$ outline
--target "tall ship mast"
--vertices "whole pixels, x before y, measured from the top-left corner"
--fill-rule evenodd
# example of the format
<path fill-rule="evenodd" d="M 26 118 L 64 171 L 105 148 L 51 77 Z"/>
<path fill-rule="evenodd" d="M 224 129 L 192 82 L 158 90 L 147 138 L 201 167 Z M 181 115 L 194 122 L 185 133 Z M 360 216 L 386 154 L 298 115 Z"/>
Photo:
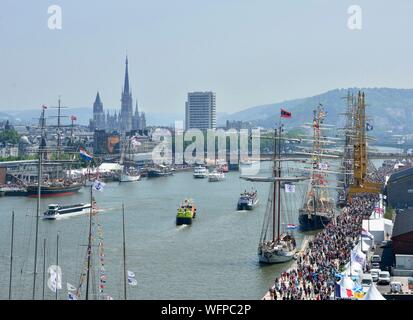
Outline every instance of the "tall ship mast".
<path fill-rule="evenodd" d="M 271 187 L 269 193 L 266 211 L 258 247 L 258 258 L 261 263 L 272 264 L 286 262 L 294 258 L 296 251 L 296 241 L 294 236 L 290 229 L 296 228 L 288 220 L 287 213 L 292 204 L 292 201 L 288 202 L 288 198 L 281 187 L 281 182 L 291 183 L 309 179 L 305 177 L 288 177 L 283 175 L 283 168 L 282 163 L 286 161 L 302 161 L 301 159 L 283 158 L 281 151 L 282 140 L 295 140 L 282 137 L 283 127 L 281 124 L 278 129 L 275 129 L 274 142 L 274 149 L 272 177 L 241 177 L 248 181 L 267 182 L 271 182 Z"/>
<path fill-rule="evenodd" d="M 327 183 L 327 175 L 328 163 L 323 159 L 325 139 L 322 133 L 322 127 L 326 114 L 322 105 L 320 103 L 314 111 L 312 127 L 313 134 L 311 160 L 310 179 L 303 207 L 299 211 L 299 226 L 302 231 L 306 231 L 323 229 L 330 221 L 333 218 L 335 205 L 334 200 L 330 197 L 328 184 Z"/>

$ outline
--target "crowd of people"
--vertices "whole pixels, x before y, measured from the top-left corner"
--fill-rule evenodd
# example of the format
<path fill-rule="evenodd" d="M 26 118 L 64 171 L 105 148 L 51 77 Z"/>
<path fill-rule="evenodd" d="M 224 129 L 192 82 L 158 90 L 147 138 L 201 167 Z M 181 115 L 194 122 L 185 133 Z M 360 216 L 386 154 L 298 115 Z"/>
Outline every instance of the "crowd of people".
<path fill-rule="evenodd" d="M 298 254 L 295 266 L 291 269 L 282 273 L 279 277 L 275 279 L 274 285 L 270 290 L 270 297 L 274 300 L 323 300 L 330 299 L 334 294 L 336 279 L 337 275 L 342 267 L 349 261 L 351 249 L 354 247 L 360 236 L 362 220 L 370 216 L 378 200 L 378 195 L 368 194 L 358 194 L 357 196 L 353 196 L 351 200 L 342 210 L 340 215 L 336 216 L 323 230 L 314 237 L 302 251 Z"/>

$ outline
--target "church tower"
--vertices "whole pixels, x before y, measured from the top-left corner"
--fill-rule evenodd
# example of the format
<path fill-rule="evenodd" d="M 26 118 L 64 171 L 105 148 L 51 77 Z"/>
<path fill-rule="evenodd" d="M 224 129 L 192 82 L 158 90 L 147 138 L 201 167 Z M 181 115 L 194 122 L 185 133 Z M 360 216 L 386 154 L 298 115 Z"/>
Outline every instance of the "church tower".
<path fill-rule="evenodd" d="M 93 130 L 100 130 L 105 129 L 105 116 L 103 108 L 103 104 L 101 100 L 99 92 L 97 92 L 97 93 L 94 104 L 93 105 Z"/>
<path fill-rule="evenodd" d="M 128 62 L 128 57 L 126 57 L 126 64 L 125 71 L 124 86 L 121 99 L 121 110 L 119 116 L 120 132 L 126 132 L 132 130 L 132 118 L 133 114 L 132 99 L 132 94 L 130 91 L 129 85 Z"/>

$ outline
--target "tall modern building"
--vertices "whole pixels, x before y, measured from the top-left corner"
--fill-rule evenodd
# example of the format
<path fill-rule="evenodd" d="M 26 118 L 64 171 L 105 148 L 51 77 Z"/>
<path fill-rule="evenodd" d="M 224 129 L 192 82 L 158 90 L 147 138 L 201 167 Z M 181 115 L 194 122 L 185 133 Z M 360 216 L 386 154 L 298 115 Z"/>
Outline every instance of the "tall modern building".
<path fill-rule="evenodd" d="M 186 103 L 186 111 L 185 126 L 186 130 L 195 128 L 198 129 L 216 129 L 216 94 L 213 92 L 192 92 L 188 94 L 188 99 Z"/>

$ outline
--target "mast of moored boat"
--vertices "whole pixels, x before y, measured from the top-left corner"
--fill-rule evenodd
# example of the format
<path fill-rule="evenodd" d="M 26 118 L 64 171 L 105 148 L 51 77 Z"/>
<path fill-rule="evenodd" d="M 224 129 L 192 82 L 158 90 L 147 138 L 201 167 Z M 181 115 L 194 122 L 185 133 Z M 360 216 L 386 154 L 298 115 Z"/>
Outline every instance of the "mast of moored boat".
<path fill-rule="evenodd" d="M 277 177 L 280 178 L 276 181 L 277 185 L 277 202 L 278 230 L 278 234 L 277 239 L 279 242 L 280 238 L 281 217 L 281 165 L 281 161 L 280 156 L 281 158 L 281 143 L 282 125 L 280 125 L 278 135 L 279 141 L 277 145 L 277 156 L 278 160 L 277 167 Z"/>
<path fill-rule="evenodd" d="M 45 298 L 45 287 L 46 269 L 46 238 L 44 238 L 43 243 L 43 279 L 42 296 L 42 300 L 46 299 Z"/>
<path fill-rule="evenodd" d="M 124 204 L 122 204 L 122 221 L 123 239 L 123 263 L 124 281 L 124 300 L 127 300 L 127 279 L 126 260 L 126 250 L 125 231 L 125 223 L 124 208 Z"/>
<path fill-rule="evenodd" d="M 90 202 L 91 204 L 89 218 L 89 235 L 88 239 L 87 260 L 87 271 L 86 292 L 85 299 L 89 301 L 89 287 L 90 267 L 91 262 L 92 234 L 92 223 L 93 203 L 93 185 L 91 185 L 90 188 Z"/>
<path fill-rule="evenodd" d="M 38 155 L 39 153 L 38 166 L 38 173 L 37 171 L 38 179 L 37 197 L 36 210 L 36 216 L 35 239 L 34 258 L 33 281 L 33 285 L 32 298 L 34 301 L 35 297 L 36 287 L 37 265 L 38 238 L 39 221 L 40 209 L 40 205 L 42 178 L 42 164 L 43 156 L 44 136 L 45 111 L 46 107 L 43 105 L 41 120 L 41 135 L 39 148 Z"/>
<path fill-rule="evenodd" d="M 275 242 L 278 237 L 278 235 L 276 239 L 276 219 L 275 221 L 276 213 L 275 203 L 276 195 L 276 179 L 273 183 L 273 197 L 272 201 L 273 207 L 273 239 L 271 239 Z M 277 142 L 276 137 L 277 139 L 277 129 L 275 129 L 274 132 L 274 153 L 273 172 L 273 176 L 276 177 L 277 177 L 276 168 L 276 159 L 277 155 L 276 154 Z"/>
<path fill-rule="evenodd" d="M 59 266 L 59 232 L 57 233 L 56 246 L 56 268 L 60 267 Z M 58 300 L 58 283 L 62 280 L 57 278 L 56 281 L 56 285 L 55 300 Z M 57 277 L 59 277 L 59 273 L 57 269 L 56 271 Z"/>
<path fill-rule="evenodd" d="M 10 264 L 10 270 L 9 289 L 9 300 L 11 300 L 12 296 L 12 284 L 13 266 L 13 257 L 14 239 L 14 216 L 15 218 L 14 211 L 12 212 L 11 231 L 11 245 Z"/>

